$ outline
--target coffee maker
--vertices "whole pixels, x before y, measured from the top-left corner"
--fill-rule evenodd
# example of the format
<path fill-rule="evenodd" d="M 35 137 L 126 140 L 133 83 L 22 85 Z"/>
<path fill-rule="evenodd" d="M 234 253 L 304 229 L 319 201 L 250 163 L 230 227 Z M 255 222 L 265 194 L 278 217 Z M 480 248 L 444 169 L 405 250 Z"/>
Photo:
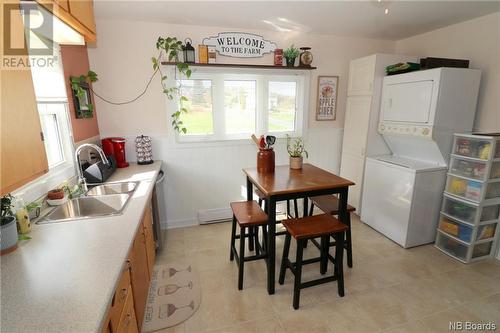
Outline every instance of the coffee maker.
<path fill-rule="evenodd" d="M 113 156 L 117 163 L 117 168 L 124 168 L 129 166 L 129 163 L 126 161 L 125 148 L 126 139 L 121 137 L 110 137 L 102 139 L 102 147 L 104 152 L 106 156 Z"/>

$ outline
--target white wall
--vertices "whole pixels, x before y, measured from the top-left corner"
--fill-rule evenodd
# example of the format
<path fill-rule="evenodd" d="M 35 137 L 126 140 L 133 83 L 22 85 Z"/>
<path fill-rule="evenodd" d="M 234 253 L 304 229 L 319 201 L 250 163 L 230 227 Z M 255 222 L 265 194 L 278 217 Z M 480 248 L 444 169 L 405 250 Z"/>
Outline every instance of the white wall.
<path fill-rule="evenodd" d="M 127 150 L 129 160 L 135 160 L 135 155 L 131 141 L 138 134 L 150 135 L 153 139 L 155 159 L 161 159 L 166 163 L 167 179 L 165 186 L 168 208 L 167 220 L 170 226 L 186 225 L 195 223 L 198 210 L 228 207 L 229 201 L 241 199 L 241 188 L 245 182 L 241 168 L 256 165 L 256 149 L 248 142 L 209 143 L 194 145 L 176 143 L 169 124 L 165 98 L 161 91 L 158 81 L 154 81 L 152 86 L 142 99 L 132 104 L 115 107 L 96 100 L 101 137 L 118 135 L 130 138 Z M 352 59 L 378 52 L 390 53 L 394 51 L 394 43 L 389 41 L 348 38 L 323 35 L 239 30 L 257 33 L 285 48 L 293 43 L 298 46 L 310 46 L 314 55 L 313 65 L 319 68 L 311 73 L 310 91 L 309 126 L 307 137 L 310 162 L 338 173 L 346 97 L 346 84 L 348 73 L 348 63 Z M 156 23 L 129 21 L 97 20 L 98 37 L 97 46 L 89 49 L 90 67 L 99 74 L 99 80 L 93 88 L 102 95 L 116 101 L 126 100 L 138 94 L 143 88 L 151 72 L 151 56 L 157 54 L 154 45 L 158 36 L 176 36 L 181 39 L 191 37 L 194 45 L 200 44 L 203 37 L 208 37 L 224 31 L 234 31 L 235 29 L 210 27 L 171 25 Z M 332 122 L 318 122 L 314 120 L 317 75 L 339 75 L 338 118 Z M 287 164 L 287 156 L 282 142 L 276 146 L 277 164 Z M 272 54 L 262 58 L 250 59 L 251 63 L 272 64 Z M 245 60 L 219 57 L 217 62 L 232 62 Z"/>
<path fill-rule="evenodd" d="M 492 14 L 446 27 L 402 40 L 396 42 L 396 52 L 404 54 L 417 54 L 423 56 L 443 57 L 465 59 L 469 59 L 471 68 L 482 69 L 482 74 L 479 98 L 474 127 L 475 131 L 500 131 L 500 68 L 499 64 L 500 56 L 500 12 Z"/>

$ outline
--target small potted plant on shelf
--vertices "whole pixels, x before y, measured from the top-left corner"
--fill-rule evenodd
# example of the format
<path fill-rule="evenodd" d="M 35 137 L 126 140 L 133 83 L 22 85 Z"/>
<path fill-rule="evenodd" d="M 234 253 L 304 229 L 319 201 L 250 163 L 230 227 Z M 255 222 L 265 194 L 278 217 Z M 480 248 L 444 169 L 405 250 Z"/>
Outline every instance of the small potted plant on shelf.
<path fill-rule="evenodd" d="M 13 201 L 14 197 L 9 194 L 1 197 L 1 211 L 0 234 L 0 244 L 1 254 L 5 254 L 11 252 L 16 249 L 18 240 L 18 234 L 16 220 L 13 210 Z"/>
<path fill-rule="evenodd" d="M 286 60 L 287 67 L 294 67 L 295 61 L 299 54 L 299 49 L 298 49 L 292 44 L 289 48 L 284 51 L 283 54 Z"/>
<path fill-rule="evenodd" d="M 308 157 L 308 152 L 305 150 L 304 145 L 303 138 L 299 137 L 295 138 L 291 138 L 288 134 L 287 137 L 287 150 L 290 157 L 290 169 L 302 169 L 303 163 L 303 156 Z"/>

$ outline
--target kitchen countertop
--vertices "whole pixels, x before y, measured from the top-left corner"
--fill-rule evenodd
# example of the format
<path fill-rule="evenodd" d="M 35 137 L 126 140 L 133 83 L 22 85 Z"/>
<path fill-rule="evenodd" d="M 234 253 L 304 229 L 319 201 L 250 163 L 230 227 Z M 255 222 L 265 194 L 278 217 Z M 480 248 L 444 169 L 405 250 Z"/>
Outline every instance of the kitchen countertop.
<path fill-rule="evenodd" d="M 148 199 L 153 189 L 157 175 L 161 167 L 160 160 L 148 165 L 138 165 L 132 162 L 128 168 L 119 169 L 110 177 L 109 182 L 140 181 L 123 214 L 116 216 L 40 225 L 33 224 L 30 240 L 20 242 L 18 250 L 1 257 L 1 331 L 6 332 L 100 332 L 107 311 L 140 222 Z"/>

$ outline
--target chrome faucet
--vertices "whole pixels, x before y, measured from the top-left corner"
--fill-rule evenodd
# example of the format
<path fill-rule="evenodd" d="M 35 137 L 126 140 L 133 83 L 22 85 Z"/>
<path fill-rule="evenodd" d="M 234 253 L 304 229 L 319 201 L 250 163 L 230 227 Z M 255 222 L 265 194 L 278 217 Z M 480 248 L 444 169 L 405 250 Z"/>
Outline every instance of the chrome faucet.
<path fill-rule="evenodd" d="M 87 191 L 88 190 L 85 178 L 83 176 L 83 172 L 79 157 L 80 152 L 85 148 L 92 148 L 96 151 L 98 152 L 102 161 L 105 165 L 110 165 L 110 163 L 103 151 L 100 147 L 94 144 L 88 143 L 84 143 L 77 147 L 75 151 L 75 160 L 77 164 L 77 177 L 78 175 L 77 183 L 82 185 L 85 191 Z"/>

